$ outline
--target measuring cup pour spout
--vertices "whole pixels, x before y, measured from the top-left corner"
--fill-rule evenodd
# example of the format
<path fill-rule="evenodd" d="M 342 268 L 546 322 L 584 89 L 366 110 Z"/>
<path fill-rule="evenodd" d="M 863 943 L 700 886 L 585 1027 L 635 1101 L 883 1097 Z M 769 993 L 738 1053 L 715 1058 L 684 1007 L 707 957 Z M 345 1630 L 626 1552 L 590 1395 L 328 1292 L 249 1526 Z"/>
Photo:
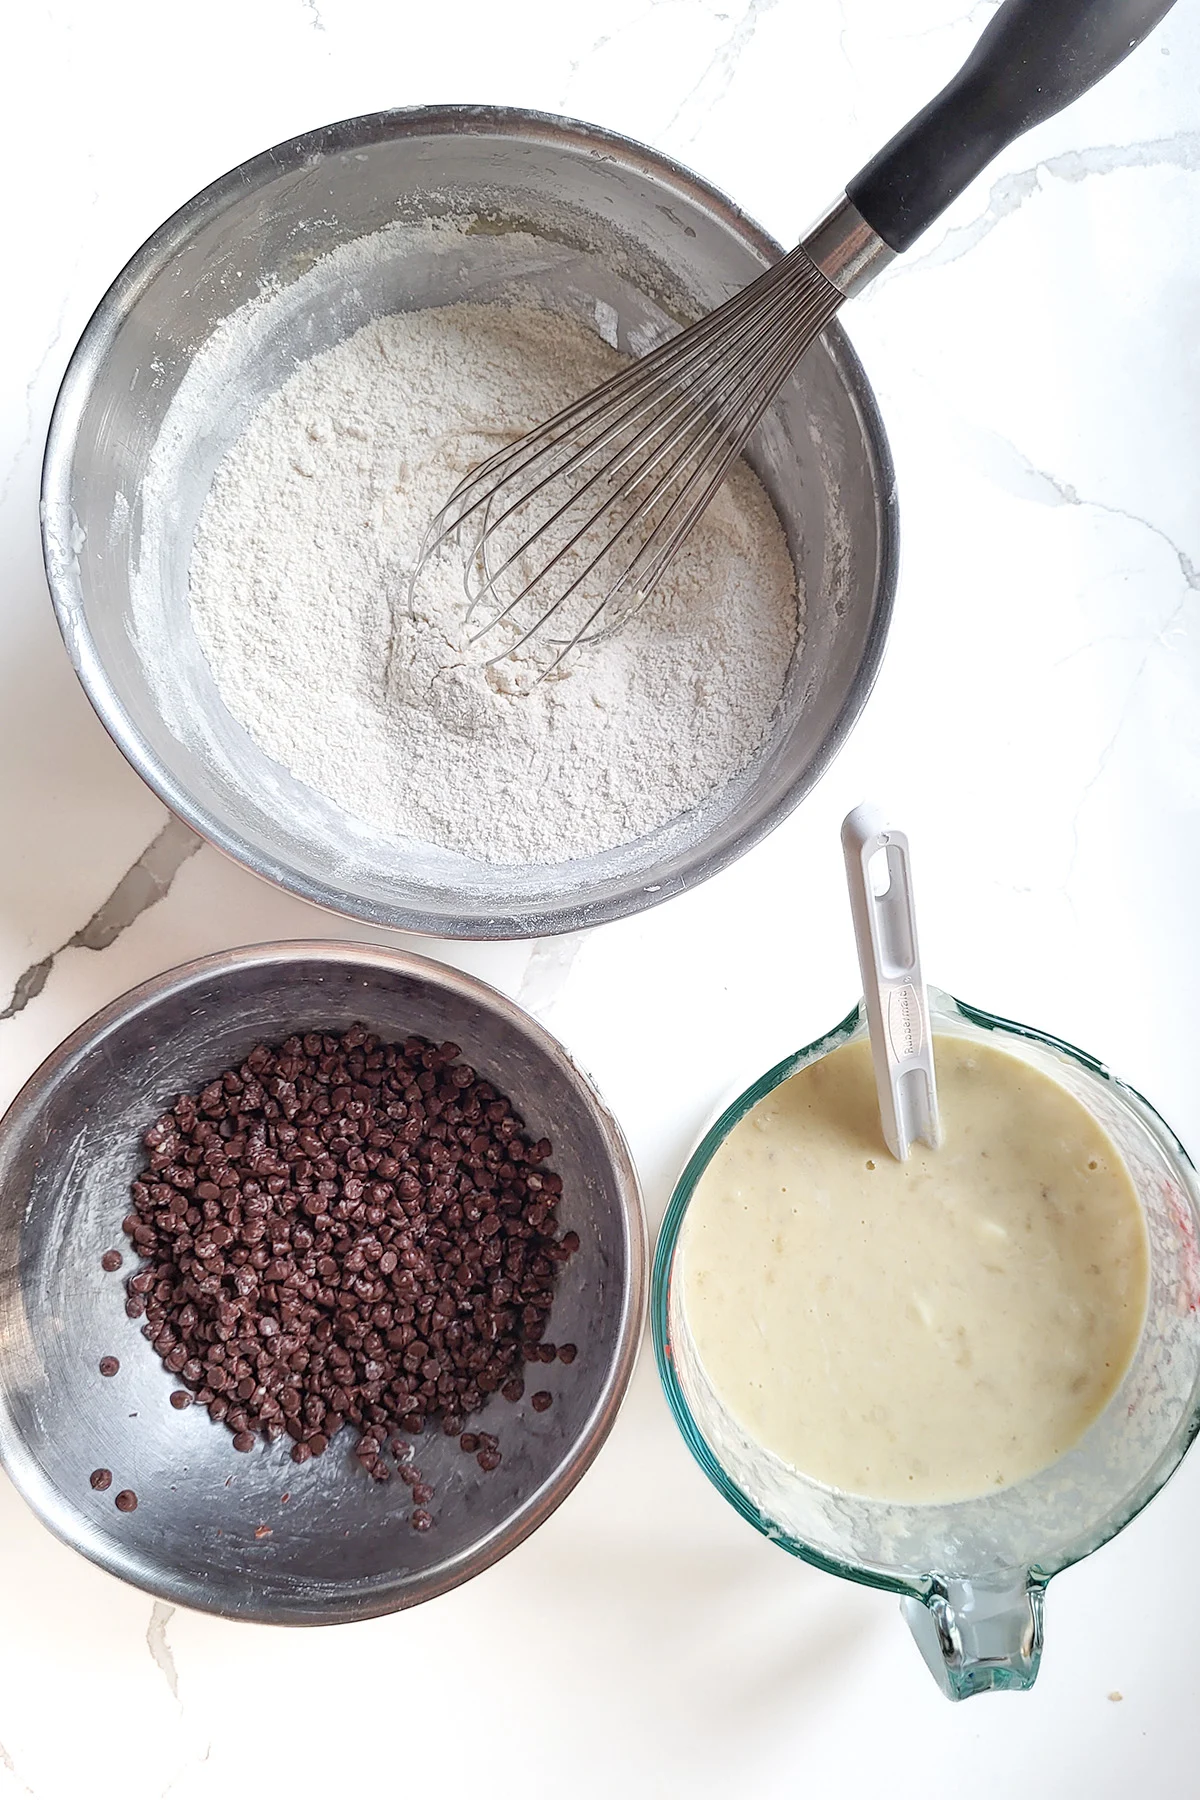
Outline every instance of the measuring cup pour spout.
<path fill-rule="evenodd" d="M 1044 1583 L 1026 1570 L 999 1573 L 981 1578 L 934 1579 L 926 1597 L 902 1599 L 901 1609 L 928 1667 L 949 1699 L 960 1700 L 985 1691 L 1023 1691 L 1034 1685 L 1042 1653 Z"/>

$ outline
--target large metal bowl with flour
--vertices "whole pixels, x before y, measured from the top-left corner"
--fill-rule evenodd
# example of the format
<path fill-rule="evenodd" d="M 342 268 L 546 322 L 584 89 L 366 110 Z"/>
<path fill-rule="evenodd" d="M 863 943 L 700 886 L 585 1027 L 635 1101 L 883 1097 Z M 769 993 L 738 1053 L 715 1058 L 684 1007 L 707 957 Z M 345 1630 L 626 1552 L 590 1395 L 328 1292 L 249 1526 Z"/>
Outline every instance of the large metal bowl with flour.
<path fill-rule="evenodd" d="M 741 287 L 781 253 L 778 246 L 719 193 L 655 152 L 584 124 L 509 109 L 461 107 L 388 112 L 332 125 L 275 148 L 235 169 L 190 201 L 142 246 L 101 302 L 72 357 L 54 412 L 43 475 L 43 532 L 47 571 L 61 630 L 87 695 L 122 752 L 168 805 L 207 839 L 266 878 L 320 905 L 380 925 L 451 937 L 502 938 L 571 930 L 641 910 L 707 878 L 768 833 L 813 787 L 850 730 L 875 679 L 897 578 L 897 518 L 890 453 L 868 383 L 838 326 L 831 326 L 786 385 L 759 430 L 750 458 L 782 519 L 804 597 L 806 627 L 765 743 L 742 774 L 687 813 L 629 844 L 567 863 L 500 866 L 421 844 L 393 845 L 304 786 L 260 749 L 224 705 L 194 631 L 187 598 L 190 547 L 214 471 L 262 401 L 303 361 L 387 312 L 512 295 L 605 322 L 616 347 L 640 352 Z M 242 353 L 217 381 L 195 382 L 206 343 L 243 308 Z M 475 221 L 449 253 L 434 234 L 387 228 L 450 216 Z M 378 232 L 380 249 L 347 281 L 335 251 Z M 169 492 L 148 503 L 147 471 L 170 468 Z M 188 408 L 171 406 L 191 374 Z"/>

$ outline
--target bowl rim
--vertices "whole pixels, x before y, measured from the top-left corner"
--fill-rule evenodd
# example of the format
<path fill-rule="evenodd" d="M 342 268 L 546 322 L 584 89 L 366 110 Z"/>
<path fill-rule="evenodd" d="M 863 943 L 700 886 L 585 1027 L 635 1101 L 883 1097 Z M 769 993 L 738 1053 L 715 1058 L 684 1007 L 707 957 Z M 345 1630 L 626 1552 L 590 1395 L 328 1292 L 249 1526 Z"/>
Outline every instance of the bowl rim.
<path fill-rule="evenodd" d="M 198 983 L 242 969 L 273 967 L 283 974 L 291 964 L 314 961 L 406 976 L 446 990 L 500 1017 L 530 1040 L 571 1083 L 598 1126 L 615 1181 L 628 1248 L 615 1353 L 587 1419 L 556 1472 L 512 1515 L 460 1555 L 415 1582 L 397 1599 L 397 1584 L 364 1587 L 360 1597 L 344 1595 L 303 1612 L 261 1604 L 252 1592 L 235 1609 L 206 1603 L 203 1589 L 160 1566 L 161 1580 L 142 1558 L 124 1562 L 105 1540 L 89 1541 L 68 1530 L 65 1515 L 48 1514 L 31 1479 L 32 1458 L 10 1427 L 6 1396 L 0 1388 L 0 1464 L 35 1515 L 59 1540 L 111 1574 L 163 1600 L 241 1622 L 292 1625 L 340 1624 L 387 1615 L 448 1592 L 499 1561 L 544 1523 L 589 1470 L 616 1422 L 639 1357 L 647 1311 L 649 1271 L 649 1236 L 640 1180 L 622 1129 L 589 1076 L 545 1027 L 505 994 L 476 977 L 420 954 L 379 944 L 322 939 L 273 940 L 213 953 L 168 968 L 115 997 L 78 1026 L 45 1057 L 0 1117 L 0 1179 L 10 1146 L 32 1127 L 49 1093 L 71 1075 L 79 1060 L 113 1030 Z"/>
<path fill-rule="evenodd" d="M 135 724 L 104 665 L 86 616 L 74 537 L 70 480 L 78 425 L 104 355 L 141 294 L 200 225 L 219 214 L 231 198 L 306 162 L 409 137 L 500 135 L 555 145 L 579 154 L 617 163 L 678 189 L 732 232 L 768 266 L 784 254 L 783 248 L 724 193 L 686 166 L 639 141 L 585 121 L 515 106 L 452 104 L 382 110 L 326 124 L 274 145 L 228 170 L 179 207 L 134 252 L 97 303 L 68 361 L 53 407 L 42 465 L 40 514 L 44 565 L 56 617 L 72 664 L 96 715 L 122 754 L 165 805 L 209 844 L 273 884 L 335 915 L 448 940 L 496 941 L 553 935 L 645 911 L 721 871 L 774 830 L 819 782 L 855 725 L 879 673 L 894 606 L 899 566 L 899 521 L 894 466 L 880 410 L 861 364 L 836 318 L 821 335 L 859 416 L 876 475 L 879 557 L 875 610 L 860 659 L 838 713 L 806 770 L 759 820 L 736 831 L 725 846 L 653 887 L 634 884 L 598 899 L 564 897 L 529 909 L 496 911 L 482 918 L 360 898 L 329 879 L 296 871 L 277 855 L 253 845 L 181 785 Z"/>

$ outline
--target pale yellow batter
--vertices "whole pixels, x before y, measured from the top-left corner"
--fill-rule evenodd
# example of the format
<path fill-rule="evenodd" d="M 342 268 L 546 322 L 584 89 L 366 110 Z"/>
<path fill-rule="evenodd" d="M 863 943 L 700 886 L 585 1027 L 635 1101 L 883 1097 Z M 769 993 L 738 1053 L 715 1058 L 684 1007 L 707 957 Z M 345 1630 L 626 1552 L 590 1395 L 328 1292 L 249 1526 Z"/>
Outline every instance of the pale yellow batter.
<path fill-rule="evenodd" d="M 972 1497 L 1029 1476 L 1073 1446 L 1115 1392 L 1138 1343 L 1148 1296 L 1148 1251 L 1144 1220 L 1129 1173 L 1112 1142 L 1086 1109 L 1050 1078 L 1000 1049 L 938 1034 L 934 1048 L 944 1144 L 936 1153 L 917 1143 L 903 1165 L 890 1156 L 882 1139 L 868 1042 L 858 1039 L 799 1071 L 752 1110 L 723 1142 L 695 1190 L 680 1237 L 684 1313 L 701 1360 L 720 1399 L 750 1435 L 793 1467 L 826 1484 L 874 1499 L 931 1502 Z"/>

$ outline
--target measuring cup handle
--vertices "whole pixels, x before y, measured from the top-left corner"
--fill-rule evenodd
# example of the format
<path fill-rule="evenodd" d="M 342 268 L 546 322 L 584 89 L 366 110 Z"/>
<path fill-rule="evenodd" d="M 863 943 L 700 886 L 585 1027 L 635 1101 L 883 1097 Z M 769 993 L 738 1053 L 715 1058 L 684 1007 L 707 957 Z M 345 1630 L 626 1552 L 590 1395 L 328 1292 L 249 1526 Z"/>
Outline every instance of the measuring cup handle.
<path fill-rule="evenodd" d="M 1036 1679 L 1043 1645 L 1043 1608 L 1045 1581 L 1023 1570 L 977 1579 L 935 1580 L 925 1599 L 905 1598 L 900 1607 L 926 1662 L 948 1699 L 960 1700 L 985 1691 L 1019 1691 L 1029 1689 Z"/>

